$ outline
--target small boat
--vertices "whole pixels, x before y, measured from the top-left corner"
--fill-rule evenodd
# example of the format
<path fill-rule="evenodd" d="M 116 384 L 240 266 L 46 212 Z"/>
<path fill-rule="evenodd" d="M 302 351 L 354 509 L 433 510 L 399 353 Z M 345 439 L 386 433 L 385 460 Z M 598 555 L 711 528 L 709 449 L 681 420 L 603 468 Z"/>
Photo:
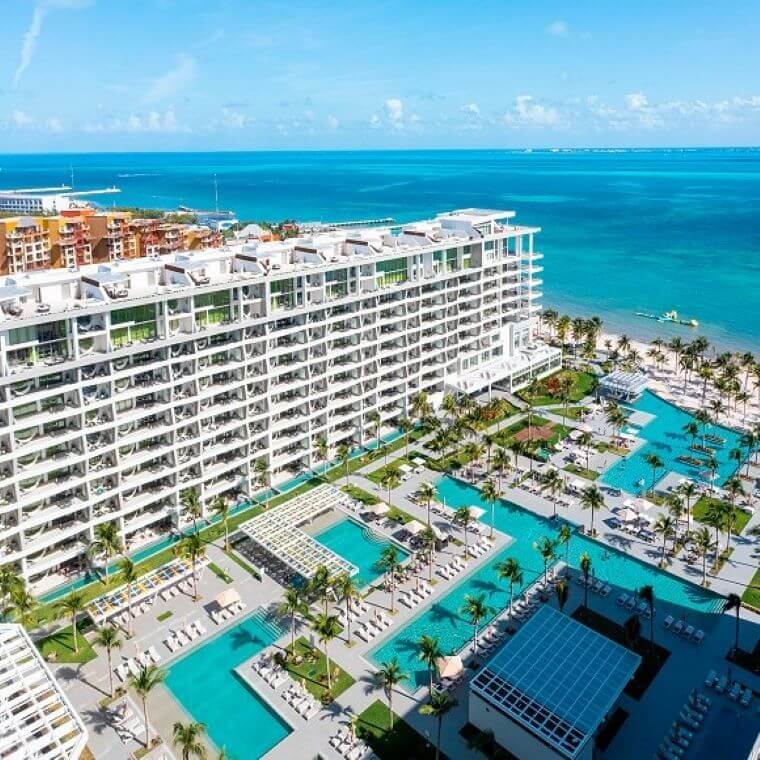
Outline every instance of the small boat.
<path fill-rule="evenodd" d="M 677 311 L 672 310 L 659 315 L 651 312 L 635 312 L 636 316 L 655 320 L 661 323 L 674 323 L 695 328 L 699 326 L 699 322 L 695 319 L 691 318 L 691 319 L 680 317 Z"/>

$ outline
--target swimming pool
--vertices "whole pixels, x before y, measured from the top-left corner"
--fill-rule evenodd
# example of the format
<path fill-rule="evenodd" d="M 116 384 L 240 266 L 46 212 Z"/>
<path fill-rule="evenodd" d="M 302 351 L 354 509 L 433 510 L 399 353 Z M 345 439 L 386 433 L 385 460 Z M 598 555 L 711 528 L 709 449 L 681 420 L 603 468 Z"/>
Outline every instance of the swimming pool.
<path fill-rule="evenodd" d="M 325 530 L 314 536 L 316 540 L 357 567 L 359 571 L 355 578 L 357 584 L 361 587 L 368 585 L 376 580 L 384 572 L 377 567 L 383 549 L 390 545 L 395 545 L 398 551 L 399 561 L 404 561 L 410 554 L 390 541 L 372 532 L 370 528 L 360 524 L 349 518 L 345 518 L 332 525 Z"/>
<path fill-rule="evenodd" d="M 234 672 L 235 668 L 280 637 L 281 631 L 265 619 L 258 609 L 251 616 L 191 652 L 170 666 L 166 681 L 169 690 L 194 721 L 205 723 L 210 737 L 218 748 L 225 748 L 229 756 L 239 759 L 262 756 L 292 731 L 291 727 Z"/>
<path fill-rule="evenodd" d="M 658 482 L 668 472 L 676 472 L 694 479 L 709 482 L 709 473 L 705 472 L 706 468 L 696 467 L 677 461 L 678 456 L 691 454 L 703 460 L 707 456 L 690 450 L 691 440 L 683 428 L 694 419 L 692 415 L 649 391 L 645 391 L 639 399 L 631 405 L 633 409 L 653 415 L 653 419 L 642 426 L 632 426 L 632 433 L 645 441 L 638 449 L 608 468 L 601 478 L 603 483 L 633 494 L 639 494 L 649 489 L 652 483 L 652 467 L 646 463 L 646 456 L 653 453 L 658 455 L 666 466 L 657 472 Z M 729 458 L 729 451 L 740 447 L 741 436 L 738 432 L 719 425 L 709 425 L 706 432 L 716 434 L 725 439 L 724 445 L 708 444 L 715 449 L 715 457 L 718 463 L 716 474 L 716 483 L 721 485 L 738 470 L 736 461 Z"/>
<path fill-rule="evenodd" d="M 503 499 L 496 506 L 495 527 L 513 537 L 514 541 L 486 564 L 463 579 L 439 600 L 435 601 L 390 638 L 370 652 L 370 659 L 377 664 L 396 656 L 404 672 L 410 675 L 410 684 L 418 687 L 427 682 L 427 669 L 417 658 L 417 642 L 423 634 L 436 634 L 444 653 L 454 653 L 471 640 L 472 628 L 460 611 L 465 595 L 485 593 L 494 616 L 508 606 L 508 584 L 498 578 L 493 566 L 508 557 L 516 559 L 522 568 L 525 583 L 529 584 L 543 572 L 543 564 L 533 545 L 542 536 L 556 538 L 559 525 Z M 597 577 L 615 587 L 634 591 L 644 585 L 652 585 L 656 598 L 684 608 L 684 613 L 705 615 L 723 610 L 723 597 L 689 583 L 587 537 L 575 534 L 570 542 L 567 552 L 561 547 L 558 558 L 567 560 L 570 565 L 577 568 L 580 556 L 585 552 L 591 557 L 593 572 Z M 486 512 L 482 521 L 490 522 L 490 506 L 481 498 L 478 488 L 444 475 L 437 483 L 438 496 L 453 508 L 465 505 L 482 507 Z M 578 593 L 571 588 L 571 597 Z"/>

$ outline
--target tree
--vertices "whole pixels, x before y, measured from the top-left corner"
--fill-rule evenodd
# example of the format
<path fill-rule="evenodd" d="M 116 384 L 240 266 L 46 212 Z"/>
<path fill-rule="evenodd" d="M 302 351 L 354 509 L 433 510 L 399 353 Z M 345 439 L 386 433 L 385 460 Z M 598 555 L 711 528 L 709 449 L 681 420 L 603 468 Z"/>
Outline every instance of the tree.
<path fill-rule="evenodd" d="M 143 711 L 145 730 L 145 746 L 150 747 L 150 729 L 148 713 L 147 700 L 150 693 L 156 686 L 164 681 L 166 677 L 166 672 L 154 665 L 149 665 L 142 667 L 136 675 L 131 675 L 129 679 L 129 684 L 141 699 Z"/>
<path fill-rule="evenodd" d="M 493 456 L 493 465 L 497 472 L 497 487 L 500 492 L 501 490 L 502 479 L 506 470 L 510 467 L 510 456 L 506 449 L 498 445 Z"/>
<path fill-rule="evenodd" d="M 426 664 L 428 670 L 429 680 L 429 691 L 432 698 L 433 693 L 433 676 L 436 665 L 436 660 L 444 655 L 437 637 L 429 635 L 422 635 L 418 642 L 418 659 Z"/>
<path fill-rule="evenodd" d="M 735 610 L 735 615 L 736 619 L 735 624 L 735 640 L 733 650 L 734 654 L 738 653 L 739 649 L 740 618 L 741 604 L 741 599 L 737 594 L 731 593 L 728 595 L 724 610 L 725 611 Z"/>
<path fill-rule="evenodd" d="M 328 458 L 329 450 L 328 442 L 324 436 L 320 436 L 315 439 L 313 443 L 314 453 L 314 458 L 318 461 L 316 462 L 326 463 Z"/>
<path fill-rule="evenodd" d="M 652 473 L 651 492 L 654 493 L 655 487 L 657 480 L 657 471 L 664 467 L 664 461 L 655 453 L 649 453 L 645 454 L 644 458 L 646 462 L 652 469 Z"/>
<path fill-rule="evenodd" d="M 118 629 L 113 626 L 106 626 L 98 629 L 94 639 L 95 644 L 106 649 L 109 675 L 110 692 L 110 696 L 113 700 L 115 694 L 112 663 L 112 650 L 121 648 L 122 644 L 118 634 Z"/>
<path fill-rule="evenodd" d="M 592 567 L 592 561 L 590 555 L 585 551 L 581 556 L 579 566 L 584 578 L 584 608 L 588 608 L 588 592 L 589 578 Z"/>
<path fill-rule="evenodd" d="M 71 620 L 72 635 L 74 651 L 76 654 L 78 651 L 78 634 L 76 622 L 78 613 L 82 611 L 84 607 L 84 599 L 83 594 L 72 590 L 68 595 L 61 600 L 58 605 L 58 609 L 61 614 L 67 614 Z"/>
<path fill-rule="evenodd" d="M 559 495 L 563 492 L 565 486 L 564 481 L 558 470 L 554 468 L 549 468 L 544 474 L 542 478 L 543 489 L 549 492 L 552 499 L 553 509 L 553 517 L 557 517 L 557 504 Z"/>
<path fill-rule="evenodd" d="M 324 614 L 327 615 L 328 607 L 328 599 L 330 591 L 334 583 L 334 579 L 325 565 L 319 565 L 315 570 L 313 575 L 308 584 L 308 591 L 322 601 L 324 606 Z"/>
<path fill-rule="evenodd" d="M 361 596 L 359 587 L 351 576 L 346 571 L 338 576 L 335 583 L 335 589 L 341 599 L 345 602 L 345 606 L 347 629 L 347 642 L 351 644 L 351 625 L 352 619 L 351 606 L 351 602 Z"/>
<path fill-rule="evenodd" d="M 703 527 L 694 533 L 693 540 L 697 554 L 702 557 L 703 573 L 702 586 L 706 585 L 706 556 L 713 550 L 714 546 L 708 527 Z"/>
<path fill-rule="evenodd" d="M 468 617 L 473 628 L 473 659 L 476 663 L 478 654 L 478 636 L 481 623 L 492 611 L 490 607 L 486 604 L 486 596 L 484 592 L 480 594 L 466 594 L 461 608 L 461 612 Z"/>
<path fill-rule="evenodd" d="M 638 596 L 646 603 L 649 612 L 650 630 L 650 648 L 654 648 L 654 615 L 655 611 L 654 602 L 654 591 L 652 586 L 647 584 L 641 587 L 638 591 Z"/>
<path fill-rule="evenodd" d="M 490 505 L 491 518 L 490 535 L 493 538 L 495 515 L 495 504 L 499 499 L 501 495 L 494 482 L 489 478 L 483 485 L 481 489 L 481 496 L 484 501 Z"/>
<path fill-rule="evenodd" d="M 379 447 L 381 444 L 380 438 L 381 416 L 377 410 L 372 410 L 367 413 L 366 418 L 367 422 L 374 430 L 374 439 Z M 387 460 L 387 453 L 386 455 L 386 462 Z"/>
<path fill-rule="evenodd" d="M 563 522 L 559 529 L 556 541 L 558 546 L 563 544 L 565 547 L 565 559 L 566 563 L 569 563 L 569 547 L 571 539 L 572 539 L 573 531 L 569 524 L 565 522 Z"/>
<path fill-rule="evenodd" d="M 456 509 L 453 518 L 455 522 L 462 526 L 464 533 L 464 556 L 468 557 L 468 534 L 469 526 L 473 520 L 472 514 L 469 506 L 463 505 Z"/>
<path fill-rule="evenodd" d="M 559 608 L 562 613 L 564 611 L 564 607 L 568 600 L 569 596 L 569 586 L 566 580 L 560 578 L 555 584 L 555 592 Z"/>
<path fill-rule="evenodd" d="M 123 551 L 123 546 L 119 532 L 118 525 L 114 522 L 106 522 L 96 526 L 94 530 L 94 539 L 91 543 L 88 549 L 88 553 L 91 557 L 97 554 L 103 554 L 105 558 L 105 584 L 108 585 L 109 581 L 109 561 L 111 557 Z"/>
<path fill-rule="evenodd" d="M 604 506 L 604 499 L 599 489 L 592 485 L 585 488 L 582 492 L 580 502 L 583 509 L 590 509 L 591 513 L 590 528 L 589 532 L 592 537 L 595 533 L 594 524 L 594 519 L 595 511 Z"/>
<path fill-rule="evenodd" d="M 376 674 L 376 680 L 378 684 L 385 691 L 388 702 L 389 714 L 389 725 L 391 732 L 393 729 L 394 718 L 393 707 L 393 691 L 394 687 L 408 679 L 408 675 L 401 671 L 397 658 L 395 657 L 389 661 L 381 663 L 380 667 Z"/>
<path fill-rule="evenodd" d="M 703 523 L 715 530 L 715 540 L 714 544 L 715 554 L 715 561 L 718 557 L 719 531 L 724 525 L 724 513 L 719 502 L 711 501 L 708 506 L 702 520 Z"/>
<path fill-rule="evenodd" d="M 17 572 L 14 566 L 10 564 L 0 565 L 0 601 L 4 605 L 9 601 L 13 592 L 21 590 L 24 591 L 24 582 Z"/>
<path fill-rule="evenodd" d="M 736 518 L 736 509 L 735 504 L 736 498 L 740 495 L 747 495 L 738 476 L 732 476 L 724 485 L 724 489 L 728 495 L 729 499 L 728 505 L 724 510 L 724 521 L 727 531 L 726 551 L 728 549 Z"/>
<path fill-rule="evenodd" d="M 427 393 L 423 391 L 419 391 L 412 400 L 411 412 L 413 417 L 417 419 L 421 422 L 432 413 L 432 408 Z"/>
<path fill-rule="evenodd" d="M 610 404 L 606 409 L 606 422 L 611 425 L 613 429 L 613 441 L 619 440 L 620 431 L 626 420 L 626 416 L 617 404 Z"/>
<path fill-rule="evenodd" d="M 176 551 L 178 556 L 190 560 L 192 568 L 194 595 L 193 597 L 196 602 L 199 598 L 197 584 L 197 562 L 205 556 L 205 549 L 203 541 L 198 533 L 193 534 L 183 537 L 177 546 Z"/>
<path fill-rule="evenodd" d="M 205 732 L 206 728 L 205 724 L 201 723 L 191 722 L 187 724 L 178 721 L 173 724 L 173 745 L 181 750 L 182 760 L 190 760 L 195 757 L 199 760 L 206 760 L 207 755 L 206 748 L 201 738 Z"/>
<path fill-rule="evenodd" d="M 202 508 L 199 495 L 196 489 L 190 488 L 182 492 L 180 497 L 181 503 L 184 508 L 187 515 L 192 518 L 194 532 L 198 532 L 197 521 L 202 516 Z"/>
<path fill-rule="evenodd" d="M 349 472 L 350 454 L 350 450 L 348 446 L 342 443 L 337 450 L 337 456 L 344 469 L 345 483 L 347 488 L 349 484 Z"/>
<path fill-rule="evenodd" d="M 269 505 L 269 497 L 270 499 L 269 487 L 270 473 L 265 458 L 259 458 L 254 465 L 254 476 L 257 487 L 265 489 L 265 497 L 264 506 L 266 510 Z"/>
<path fill-rule="evenodd" d="M 312 627 L 324 649 L 326 662 L 327 690 L 331 692 L 331 666 L 328 646 L 329 642 L 338 636 L 341 628 L 337 616 L 319 613 L 312 622 Z"/>
<path fill-rule="evenodd" d="M 429 703 L 422 706 L 420 709 L 420 714 L 437 719 L 436 760 L 440 759 L 441 732 L 443 718 L 457 703 L 456 699 L 446 691 L 432 691 Z"/>
<path fill-rule="evenodd" d="M 509 557 L 495 564 L 495 569 L 500 580 L 506 580 L 509 584 L 509 615 L 510 627 L 512 626 L 513 604 L 513 594 L 515 585 L 519 586 L 523 583 L 524 577 L 518 561 L 515 558 Z"/>
<path fill-rule="evenodd" d="M 4 617 L 10 617 L 27 628 L 33 627 L 35 623 L 34 613 L 38 605 L 35 597 L 23 587 L 14 588 L 10 593 L 9 599 L 3 612 Z"/>
<path fill-rule="evenodd" d="M 685 509 L 687 528 L 687 532 L 690 532 L 691 528 L 690 524 L 691 508 L 691 502 L 694 497 L 698 495 L 699 491 L 696 485 L 693 481 L 688 480 L 679 487 L 679 492 L 684 498 Z"/>
<path fill-rule="evenodd" d="M 409 432 L 414 428 L 414 424 L 408 417 L 403 417 L 399 419 L 397 424 L 399 429 L 402 431 L 404 439 L 405 456 L 408 456 Z"/>
<path fill-rule="evenodd" d="M 562 372 L 559 376 L 559 384 L 560 394 L 563 401 L 563 420 L 565 420 L 567 416 L 570 394 L 574 383 L 574 379 L 572 374 L 568 372 Z"/>
<path fill-rule="evenodd" d="M 291 584 L 285 590 L 282 599 L 276 609 L 276 613 L 282 617 L 290 617 L 291 641 L 291 652 L 295 654 L 295 633 L 296 617 L 300 615 L 305 616 L 308 610 L 300 588 Z"/>
<path fill-rule="evenodd" d="M 589 431 L 585 431 L 581 433 L 578 439 L 578 444 L 585 449 L 586 459 L 586 470 L 590 470 L 590 449 L 593 442 L 593 436 Z"/>
<path fill-rule="evenodd" d="M 389 544 L 382 549 L 378 564 L 384 571 L 388 575 L 390 588 L 390 600 L 391 604 L 390 608 L 391 612 L 395 611 L 394 601 L 395 597 L 396 573 L 400 566 L 398 551 L 394 544 Z"/>
<path fill-rule="evenodd" d="M 391 493 L 401 482 L 400 476 L 398 470 L 393 467 L 386 467 L 380 480 L 380 485 L 387 490 L 387 499 L 389 506 L 391 503 Z"/>
<path fill-rule="evenodd" d="M 544 567 L 544 587 L 546 587 L 548 566 L 556 557 L 556 543 L 549 538 L 543 535 L 536 543 L 534 547 L 541 557 Z"/>
<path fill-rule="evenodd" d="M 214 498 L 211 507 L 212 512 L 219 517 L 224 533 L 224 543 L 225 551 L 230 551 L 229 538 L 229 526 L 230 506 L 228 501 L 220 495 Z"/>
<path fill-rule="evenodd" d="M 124 557 L 121 561 L 119 567 L 122 579 L 127 588 L 128 635 L 131 637 L 133 628 L 132 607 L 132 599 L 134 583 L 138 580 L 139 576 L 135 563 L 129 557 Z"/>
<path fill-rule="evenodd" d="M 428 562 L 429 576 L 428 580 L 432 582 L 434 552 L 435 550 L 436 536 L 431 526 L 427 526 L 419 535 L 422 542 L 422 549 L 427 554 Z"/>
<path fill-rule="evenodd" d="M 427 525 L 430 526 L 431 522 L 431 508 L 432 502 L 436 497 L 437 494 L 435 486 L 429 482 L 423 482 L 420 486 L 417 492 L 418 497 L 425 500 L 427 509 Z"/>
<path fill-rule="evenodd" d="M 635 646 L 639 639 L 641 628 L 641 622 L 638 615 L 634 614 L 623 622 L 623 630 L 625 638 L 631 648 Z"/>
<path fill-rule="evenodd" d="M 662 543 L 661 566 L 665 566 L 666 540 L 675 534 L 675 527 L 673 518 L 668 515 L 660 514 L 653 526 L 653 531 L 657 534 L 662 536 Z"/>
<path fill-rule="evenodd" d="M 683 430 L 690 438 L 692 448 L 695 444 L 696 437 L 699 433 L 699 424 L 695 419 L 691 419 L 683 428 Z"/>

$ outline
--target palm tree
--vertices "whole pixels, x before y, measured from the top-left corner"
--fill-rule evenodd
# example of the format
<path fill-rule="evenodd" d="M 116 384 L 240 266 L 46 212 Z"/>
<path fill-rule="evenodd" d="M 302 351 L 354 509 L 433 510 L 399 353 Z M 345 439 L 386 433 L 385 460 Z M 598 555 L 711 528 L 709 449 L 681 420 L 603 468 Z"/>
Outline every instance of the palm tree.
<path fill-rule="evenodd" d="M 324 614 L 327 615 L 328 607 L 328 597 L 335 580 L 331 575 L 328 568 L 324 565 L 319 565 L 315 570 L 313 575 L 308 584 L 309 592 L 313 594 L 318 598 L 322 600 L 324 607 Z"/>
<path fill-rule="evenodd" d="M 95 644 L 106 649 L 109 675 L 110 691 L 110 697 L 113 698 L 115 694 L 112 664 L 112 650 L 121 648 L 122 644 L 118 634 L 118 629 L 113 626 L 106 626 L 98 629 L 94 639 Z"/>
<path fill-rule="evenodd" d="M 591 517 L 589 534 L 593 536 L 595 534 L 594 523 L 594 519 L 595 511 L 604 506 L 604 497 L 596 486 L 592 485 L 585 488 L 581 495 L 580 501 L 582 508 L 591 510 Z"/>
<path fill-rule="evenodd" d="M 376 441 L 378 446 L 381 444 L 380 439 L 381 416 L 377 410 L 372 410 L 367 413 L 366 418 L 367 423 L 374 429 L 374 435 L 373 437 Z"/>
<path fill-rule="evenodd" d="M 120 535 L 118 525 L 114 522 L 106 522 L 96 526 L 94 530 L 94 539 L 91 543 L 88 549 L 88 553 L 91 557 L 97 554 L 103 554 L 105 558 L 105 584 L 108 585 L 109 581 L 109 558 L 123 551 L 123 546 Z"/>
<path fill-rule="evenodd" d="M 726 508 L 724 513 L 725 524 L 727 531 L 727 536 L 726 549 L 728 550 L 731 537 L 736 518 L 736 509 L 735 504 L 736 498 L 740 495 L 746 495 L 740 479 L 733 475 L 724 485 L 724 489 L 728 495 L 729 499 L 728 507 Z"/>
<path fill-rule="evenodd" d="M 264 488 L 265 498 L 264 505 L 265 509 L 268 509 L 270 496 L 270 491 L 269 487 L 270 475 L 269 469 L 265 458 L 259 458 L 254 465 L 254 474 L 257 487 Z"/>
<path fill-rule="evenodd" d="M 578 437 L 578 444 L 583 447 L 584 447 L 586 456 L 586 470 L 589 470 L 590 456 L 590 449 L 593 442 L 593 436 L 589 431 L 585 431 Z"/>
<path fill-rule="evenodd" d="M 205 724 L 193 722 L 186 724 L 178 721 L 173 724 L 173 745 L 181 750 L 182 760 L 190 760 L 195 757 L 199 760 L 206 760 L 207 754 L 206 748 L 201 738 L 205 732 L 206 728 Z"/>
<path fill-rule="evenodd" d="M 145 733 L 146 736 L 145 743 L 146 748 L 150 746 L 150 730 L 148 714 L 147 701 L 148 696 L 152 690 L 166 678 L 166 672 L 154 665 L 143 666 L 137 674 L 130 676 L 129 681 L 130 685 L 141 699 L 144 717 Z"/>
<path fill-rule="evenodd" d="M 574 382 L 573 376 L 568 372 L 562 372 L 559 376 L 559 388 L 561 397 L 563 401 L 563 420 L 566 420 L 567 415 L 570 393 L 572 389 Z"/>
<path fill-rule="evenodd" d="M 78 653 L 78 634 L 76 622 L 78 613 L 82 611 L 84 607 L 84 598 L 83 594 L 75 591 L 72 591 L 58 603 L 58 609 L 60 613 L 70 615 L 71 623 L 74 653 Z"/>
<path fill-rule="evenodd" d="M 613 441 L 619 438 L 619 432 L 626 421 L 626 416 L 616 402 L 611 402 L 605 407 L 606 422 L 612 426 L 613 430 Z"/>
<path fill-rule="evenodd" d="M 660 565 L 664 567 L 666 563 L 665 562 L 666 543 L 668 538 L 675 534 L 675 527 L 673 518 L 667 515 L 660 514 L 653 526 L 653 531 L 657 534 L 662 536 L 662 546 L 661 561 Z"/>
<path fill-rule="evenodd" d="M 564 607 L 568 600 L 569 596 L 569 585 L 565 579 L 559 579 L 555 584 L 555 592 L 559 608 L 562 613 L 564 611 Z"/>
<path fill-rule="evenodd" d="M 501 495 L 494 482 L 489 478 L 483 485 L 481 489 L 481 496 L 484 501 L 490 505 L 491 516 L 490 535 L 493 538 L 495 515 L 495 504 L 499 499 Z"/>
<path fill-rule="evenodd" d="M 327 462 L 329 451 L 328 442 L 324 436 L 320 436 L 313 441 L 314 457 L 317 461 L 323 463 Z"/>
<path fill-rule="evenodd" d="M 548 491 L 552 498 L 553 508 L 553 517 L 557 517 L 557 505 L 559 495 L 563 492 L 565 484 L 563 479 L 558 470 L 554 468 L 549 468 L 542 477 L 543 489 Z"/>
<path fill-rule="evenodd" d="M 177 546 L 176 551 L 177 555 L 183 558 L 190 560 L 192 567 L 192 571 L 194 591 L 193 597 L 196 602 L 199 598 L 197 584 L 197 562 L 205 556 L 205 549 L 203 541 L 197 532 L 190 535 L 183 537 Z"/>
<path fill-rule="evenodd" d="M 703 569 L 703 574 L 702 585 L 706 585 L 706 556 L 713 550 L 714 546 L 708 527 L 703 527 L 694 533 L 693 540 L 697 554 L 702 557 Z"/>
<path fill-rule="evenodd" d="M 691 500 L 698 495 L 699 491 L 696 485 L 693 481 L 688 480 L 680 486 L 679 491 L 684 498 L 687 529 L 688 533 L 690 530 Z"/>
<path fill-rule="evenodd" d="M 392 704 L 393 690 L 395 686 L 408 679 L 408 675 L 402 672 L 396 656 L 389 661 L 382 663 L 376 674 L 376 682 L 382 687 L 386 694 L 388 700 L 389 716 L 389 725 L 391 732 L 393 729 L 394 716 Z"/>
<path fill-rule="evenodd" d="M 127 587 L 127 597 L 128 629 L 127 633 L 131 638 L 133 625 L 132 610 L 132 595 L 134 583 L 138 580 L 139 576 L 135 563 L 129 557 L 124 557 L 121 561 L 119 567 L 122 580 Z"/>
<path fill-rule="evenodd" d="M 387 489 L 387 499 L 389 506 L 391 503 L 391 491 L 397 487 L 401 481 L 399 473 L 393 466 L 385 469 L 381 477 L 380 482 L 381 486 Z"/>
<path fill-rule="evenodd" d="M 197 520 L 202 516 L 202 508 L 199 495 L 196 489 L 191 488 L 183 491 L 180 497 L 181 503 L 185 510 L 186 514 L 192 518 L 193 522 L 193 529 L 197 534 Z"/>
<path fill-rule="evenodd" d="M 339 635 L 341 628 L 337 616 L 319 613 L 312 622 L 312 629 L 317 635 L 319 642 L 323 644 L 326 663 L 327 687 L 328 692 L 331 691 L 331 666 L 328 647 L 329 642 Z"/>
<path fill-rule="evenodd" d="M 420 714 L 437 719 L 437 729 L 436 750 L 435 759 L 439 760 L 440 756 L 441 735 L 442 723 L 444 717 L 457 703 L 456 699 L 447 691 L 432 691 L 429 703 L 424 705 L 420 708 Z"/>
<path fill-rule="evenodd" d="M 382 549 L 378 563 L 384 571 L 388 575 L 390 588 L 390 612 L 395 612 L 394 602 L 395 596 L 396 574 L 400 565 L 398 551 L 394 544 L 389 544 Z"/>
<path fill-rule="evenodd" d="M 300 588 L 291 584 L 286 588 L 282 599 L 276 609 L 277 616 L 286 617 L 290 617 L 291 641 L 291 652 L 295 655 L 295 633 L 296 617 L 300 615 L 305 616 L 308 611 Z"/>
<path fill-rule="evenodd" d="M 24 581 L 11 563 L 0 566 L 0 601 L 4 604 L 10 599 L 13 592 L 24 589 Z"/>
<path fill-rule="evenodd" d="M 522 585 L 524 577 L 518 561 L 511 557 L 509 557 L 504 560 L 499 562 L 494 566 L 500 580 L 507 580 L 509 584 L 509 616 L 510 628 L 512 625 L 513 592 L 515 585 Z"/>
<path fill-rule="evenodd" d="M 455 522 L 462 526 L 464 533 L 464 553 L 465 559 L 468 555 L 468 534 L 469 526 L 473 519 L 469 506 L 463 505 L 456 509 L 453 518 Z"/>
<path fill-rule="evenodd" d="M 425 500 L 427 508 L 427 525 L 430 526 L 431 522 L 431 505 L 437 494 L 435 486 L 429 482 L 424 482 L 419 486 L 417 493 L 418 497 Z"/>
<path fill-rule="evenodd" d="M 691 419 L 683 428 L 683 430 L 690 438 L 692 448 L 695 444 L 696 437 L 699 433 L 699 424 L 695 419 Z"/>
<path fill-rule="evenodd" d="M 714 544 L 715 554 L 715 560 L 717 561 L 719 549 L 718 547 L 719 541 L 719 532 L 724 526 L 725 514 L 719 503 L 713 501 L 709 503 L 701 522 L 715 530 L 715 540 Z"/>
<path fill-rule="evenodd" d="M 348 446 L 342 443 L 337 450 L 337 456 L 344 469 L 345 483 L 347 488 L 349 484 L 349 472 L 350 454 L 350 450 Z"/>
<path fill-rule="evenodd" d="M 737 594 L 731 593 L 728 595 L 724 610 L 725 611 L 735 610 L 736 615 L 735 628 L 735 640 L 733 650 L 735 654 L 739 651 L 740 616 L 741 606 L 741 599 Z"/>
<path fill-rule="evenodd" d="M 212 512 L 219 517 L 224 533 L 224 545 L 225 551 L 230 551 L 229 538 L 229 526 L 230 506 L 228 501 L 220 495 L 214 498 L 211 507 Z"/>
<path fill-rule="evenodd" d="M 569 547 L 573 532 L 569 524 L 565 522 L 563 522 L 559 529 L 556 541 L 558 545 L 565 545 L 565 559 L 566 563 L 569 563 Z"/>
<path fill-rule="evenodd" d="M 477 662 L 478 650 L 478 635 L 481 622 L 490 614 L 492 610 L 486 603 L 486 596 L 484 592 L 480 594 L 466 594 L 461 608 L 461 612 L 468 617 L 473 628 L 473 660 Z"/>
<path fill-rule="evenodd" d="M 638 591 L 638 596 L 646 603 L 649 612 L 650 630 L 650 648 L 654 648 L 654 615 L 655 611 L 654 604 L 654 591 L 652 585 L 643 585 Z"/>
<path fill-rule="evenodd" d="M 352 620 L 351 609 L 351 602 L 361 596 L 359 587 L 353 578 L 345 571 L 337 577 L 335 584 L 335 589 L 341 599 L 345 602 L 345 606 L 347 629 L 347 643 L 351 644 L 351 624 Z"/>
<path fill-rule="evenodd" d="M 409 432 L 414 428 L 414 424 L 410 418 L 406 417 L 402 417 L 397 421 L 398 428 L 402 431 L 404 439 L 405 456 L 408 456 Z"/>
<path fill-rule="evenodd" d="M 432 582 L 433 563 L 436 539 L 436 535 L 432 528 L 429 526 L 419 533 L 422 544 L 421 544 L 423 551 L 427 554 L 429 574 L 428 580 Z"/>
<path fill-rule="evenodd" d="M 423 391 L 419 391 L 412 400 L 411 412 L 413 417 L 417 419 L 421 422 L 427 417 L 431 415 L 432 409 L 427 393 Z"/>
<path fill-rule="evenodd" d="M 436 664 L 436 660 L 443 655 L 438 638 L 430 635 L 423 635 L 418 642 L 418 659 L 426 664 L 428 670 L 429 680 L 429 691 L 432 699 L 433 691 L 433 675 Z"/>
<path fill-rule="evenodd" d="M 498 446 L 493 456 L 493 465 L 497 472 L 497 486 L 499 491 L 501 491 L 501 482 L 505 472 L 510 466 L 510 456 L 507 450 L 500 446 Z"/>
<path fill-rule="evenodd" d="M 657 470 L 664 468 L 664 463 L 660 457 L 655 453 L 647 453 L 644 457 L 645 461 L 652 469 L 652 481 L 650 490 L 654 493 L 655 487 L 657 480 Z"/>
<path fill-rule="evenodd" d="M 556 557 L 556 543 L 549 538 L 545 536 L 539 539 L 534 546 L 535 550 L 540 554 L 544 567 L 544 587 L 546 587 L 548 566 Z"/>
<path fill-rule="evenodd" d="M 10 597 L 3 612 L 4 617 L 10 616 L 11 617 L 25 627 L 30 628 L 35 624 L 35 619 L 34 614 L 37 607 L 38 603 L 34 596 L 23 587 L 19 587 L 13 589 L 10 593 Z"/>
<path fill-rule="evenodd" d="M 589 578 L 592 567 L 592 561 L 590 556 L 586 551 L 580 555 L 579 566 L 584 578 L 584 608 L 588 608 L 587 600 L 588 598 L 588 592 Z"/>

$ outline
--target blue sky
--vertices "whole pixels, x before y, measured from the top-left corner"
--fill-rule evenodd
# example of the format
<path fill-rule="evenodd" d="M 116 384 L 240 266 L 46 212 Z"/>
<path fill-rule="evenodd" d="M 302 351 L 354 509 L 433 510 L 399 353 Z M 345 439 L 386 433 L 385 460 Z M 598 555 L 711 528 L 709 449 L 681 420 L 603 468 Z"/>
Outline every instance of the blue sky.
<path fill-rule="evenodd" d="M 231 0 L 14 0 L 5 6 L 0 38 L 0 151 L 277 149 L 721 145 L 757 145 L 760 132 L 760 1 L 722 3 L 687 0 L 623 2 L 399 2 L 262 2 Z"/>

